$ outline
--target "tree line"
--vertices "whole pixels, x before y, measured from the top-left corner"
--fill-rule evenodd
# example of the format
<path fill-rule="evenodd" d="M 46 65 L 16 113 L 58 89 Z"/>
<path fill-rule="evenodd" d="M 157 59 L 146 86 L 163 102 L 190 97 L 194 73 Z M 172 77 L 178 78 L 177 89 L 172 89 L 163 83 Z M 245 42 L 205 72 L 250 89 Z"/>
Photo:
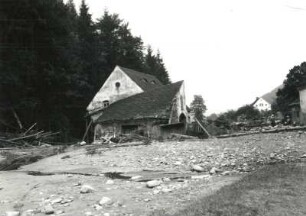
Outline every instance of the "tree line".
<path fill-rule="evenodd" d="M 214 134 L 219 134 L 226 133 L 230 130 L 233 130 L 234 123 L 238 124 L 241 122 L 247 122 L 252 125 L 256 125 L 256 122 L 266 122 L 267 120 L 271 120 L 271 116 L 274 115 L 273 117 L 280 116 L 276 114 L 279 113 L 284 117 L 277 120 L 286 124 L 287 116 L 292 117 L 292 104 L 299 104 L 299 87 L 306 86 L 306 62 L 303 62 L 299 65 L 297 65 L 290 69 L 283 82 L 283 87 L 279 89 L 276 94 L 276 99 L 272 106 L 272 111 L 260 111 L 250 104 L 242 106 L 236 110 L 231 110 L 218 114 L 219 115 L 213 114 L 206 118 L 206 125 L 210 131 Z"/>
<path fill-rule="evenodd" d="M 36 121 L 40 129 L 55 131 L 61 131 L 66 141 L 70 137 L 81 137 L 85 127 L 84 118 L 87 106 L 95 94 L 103 84 L 115 66 L 119 65 L 154 75 L 164 84 L 170 83 L 169 76 L 160 53 L 155 54 L 150 46 L 145 47 L 141 37 L 132 34 L 128 23 L 121 19 L 118 14 L 112 14 L 105 10 L 102 16 L 97 21 L 93 21 L 88 5 L 83 0 L 77 12 L 73 0 L 69 0 L 66 4 L 61 0 L 2 0 L 0 8 L 0 130 L 17 130 L 21 127 L 28 127 Z"/>
<path fill-rule="evenodd" d="M 291 115 L 291 104 L 294 103 L 299 102 L 299 93 L 298 88 L 303 86 L 306 85 L 306 62 L 303 62 L 299 65 L 297 65 L 290 69 L 283 83 L 283 87 L 277 91 L 277 98 L 275 104 L 273 104 L 273 111 L 275 112 L 279 111 L 280 112 L 285 116 L 287 115 Z"/>

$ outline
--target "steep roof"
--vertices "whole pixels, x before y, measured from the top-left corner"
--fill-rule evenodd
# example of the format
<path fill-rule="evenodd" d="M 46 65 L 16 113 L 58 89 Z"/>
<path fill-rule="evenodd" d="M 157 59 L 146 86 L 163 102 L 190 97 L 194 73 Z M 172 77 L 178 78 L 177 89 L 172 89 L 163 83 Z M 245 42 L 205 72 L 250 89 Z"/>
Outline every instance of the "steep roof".
<path fill-rule="evenodd" d="M 143 73 L 130 69 L 119 66 L 118 66 L 121 70 L 125 72 L 138 86 L 145 91 L 147 91 L 151 89 L 156 88 L 156 86 L 160 86 L 163 85 L 155 76 L 148 74 Z"/>
<path fill-rule="evenodd" d="M 272 104 L 276 101 L 277 96 L 276 94 L 278 90 L 279 89 L 283 88 L 283 84 L 279 86 L 272 90 L 272 91 L 265 94 L 260 98 L 262 98 L 269 103 Z"/>
<path fill-rule="evenodd" d="M 103 110 L 103 114 L 98 118 L 97 122 L 117 121 L 133 119 L 156 118 L 169 119 L 171 110 L 172 101 L 184 82 L 180 81 L 175 83 L 166 85 L 162 85 L 150 90 L 118 101 L 110 105 L 110 106 Z"/>

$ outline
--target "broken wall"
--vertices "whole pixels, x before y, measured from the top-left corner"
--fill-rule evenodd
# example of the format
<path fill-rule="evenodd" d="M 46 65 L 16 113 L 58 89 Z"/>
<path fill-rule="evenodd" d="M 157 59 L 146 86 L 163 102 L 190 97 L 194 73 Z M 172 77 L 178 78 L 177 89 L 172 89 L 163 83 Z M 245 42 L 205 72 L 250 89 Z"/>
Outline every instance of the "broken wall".
<path fill-rule="evenodd" d="M 137 126 L 137 133 L 141 135 L 153 138 L 157 138 L 162 135 L 161 134 L 160 124 L 165 124 L 169 121 L 168 120 L 156 119 L 145 119 L 141 120 L 133 120 L 116 122 L 106 123 L 99 123 L 95 125 L 95 131 L 94 136 L 96 141 L 100 139 L 100 137 L 109 136 L 117 136 L 124 133 L 125 132 L 123 128 L 125 125 L 126 127 L 130 126 L 130 128 L 135 128 L 132 126 Z"/>
<path fill-rule="evenodd" d="M 306 125 L 306 87 L 304 88 L 299 91 L 300 101 L 300 109 L 301 107 L 300 116 L 300 122 L 305 125 Z"/>
<path fill-rule="evenodd" d="M 185 87 L 184 82 L 172 102 L 172 108 L 170 117 L 169 122 L 169 124 L 173 124 L 181 122 L 180 121 L 180 115 L 183 114 L 186 118 L 187 123 L 189 123 L 188 113 L 187 111 L 186 102 L 185 91 Z"/>

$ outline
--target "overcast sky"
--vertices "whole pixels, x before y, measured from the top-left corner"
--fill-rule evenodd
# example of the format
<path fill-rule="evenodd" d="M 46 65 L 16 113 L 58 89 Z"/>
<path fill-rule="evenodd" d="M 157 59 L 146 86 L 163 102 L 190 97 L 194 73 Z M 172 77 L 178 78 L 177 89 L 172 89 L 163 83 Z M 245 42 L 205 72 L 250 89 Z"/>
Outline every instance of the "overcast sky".
<path fill-rule="evenodd" d="M 185 80 L 187 103 L 191 102 L 194 94 L 202 94 L 208 109 L 207 114 L 223 112 L 230 109 L 235 109 L 243 105 L 253 102 L 257 96 L 260 96 L 270 91 L 282 83 L 291 68 L 306 60 L 306 0 L 174 0 L 86 0 L 94 19 L 101 17 L 105 9 L 112 13 L 116 13 L 129 24 L 132 33 L 136 36 L 141 36 L 145 45 L 150 44 L 155 50 L 159 49 L 169 72 L 172 81 Z M 78 8 L 81 0 L 75 0 L 75 4 Z"/>

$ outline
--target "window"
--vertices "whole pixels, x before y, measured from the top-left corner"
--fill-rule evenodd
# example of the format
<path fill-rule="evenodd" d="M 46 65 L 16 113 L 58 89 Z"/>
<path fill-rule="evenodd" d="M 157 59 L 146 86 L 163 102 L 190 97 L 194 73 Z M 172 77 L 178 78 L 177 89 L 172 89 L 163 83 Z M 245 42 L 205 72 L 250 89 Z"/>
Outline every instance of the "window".
<path fill-rule="evenodd" d="M 116 82 L 115 84 L 116 88 L 119 88 L 120 86 L 120 82 Z"/>
<path fill-rule="evenodd" d="M 109 106 L 109 102 L 110 101 L 106 100 L 104 101 L 103 102 L 103 106 L 104 108 Z"/>

